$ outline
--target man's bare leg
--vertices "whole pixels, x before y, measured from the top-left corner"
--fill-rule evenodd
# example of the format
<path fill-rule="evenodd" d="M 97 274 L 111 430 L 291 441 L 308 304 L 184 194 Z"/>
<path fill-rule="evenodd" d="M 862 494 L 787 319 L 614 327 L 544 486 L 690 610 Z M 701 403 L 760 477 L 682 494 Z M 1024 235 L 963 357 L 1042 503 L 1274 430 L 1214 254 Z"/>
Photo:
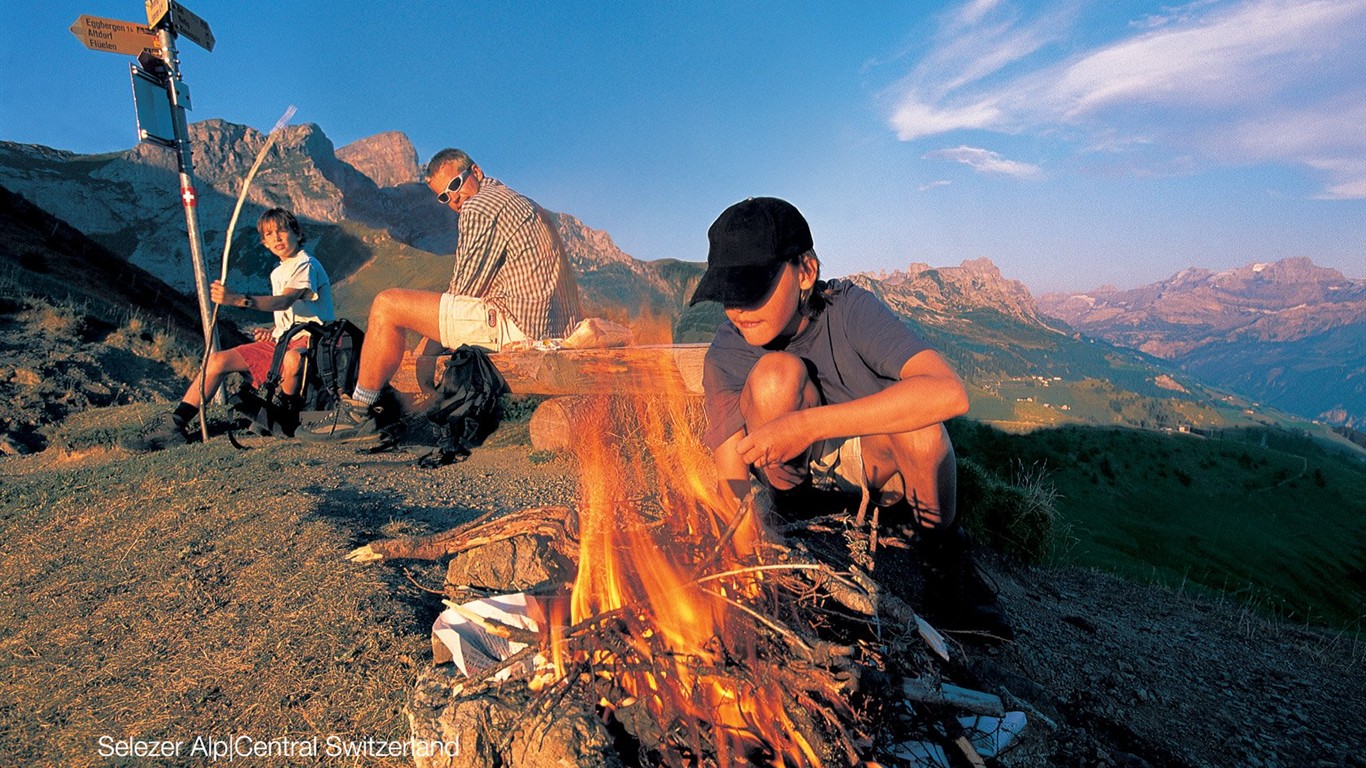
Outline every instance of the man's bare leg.
<path fill-rule="evenodd" d="M 412 331 L 428 339 L 440 337 L 439 317 L 441 293 L 392 288 L 383 291 L 376 296 L 371 308 L 363 347 L 357 384 L 359 388 L 377 391 L 389 383 L 401 363 L 406 346 L 406 331 Z"/>

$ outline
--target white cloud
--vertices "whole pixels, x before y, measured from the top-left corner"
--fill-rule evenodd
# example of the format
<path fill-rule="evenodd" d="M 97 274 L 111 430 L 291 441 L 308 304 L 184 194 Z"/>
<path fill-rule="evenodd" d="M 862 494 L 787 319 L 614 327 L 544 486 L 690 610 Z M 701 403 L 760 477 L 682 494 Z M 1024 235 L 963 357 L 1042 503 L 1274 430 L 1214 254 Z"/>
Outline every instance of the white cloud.
<path fill-rule="evenodd" d="M 1320 45 L 1335 38 L 1334 28 L 1360 16 L 1366 22 L 1366 4 L 1355 0 L 1293 3 L 1263 2 L 1247 4 L 1235 12 L 1186 23 L 1119 42 L 1090 53 L 1062 67 L 1059 80 L 1047 94 L 1067 116 L 1098 110 L 1110 104 L 1185 105 L 1207 108 L 1246 103 L 1292 86 L 1313 73 L 1305 69 L 1315 67 L 1322 51 Z"/>
<path fill-rule="evenodd" d="M 1039 166 L 1007 159 L 994 151 L 962 145 L 955 148 L 937 150 L 927 153 L 924 157 L 928 159 L 940 159 L 958 162 L 969 166 L 979 172 L 984 173 L 1005 175 L 1017 178 L 1031 178 L 1039 176 L 1042 170 Z"/>
<path fill-rule="evenodd" d="M 970 0 L 958 15 L 958 23 L 962 25 L 971 25 L 976 23 L 1001 4 L 1001 0 Z"/>
<path fill-rule="evenodd" d="M 1359 174 L 1355 179 L 1332 185 L 1326 188 L 1323 192 L 1316 196 L 1318 199 L 1331 200 L 1345 200 L 1366 199 L 1366 174 Z"/>
<path fill-rule="evenodd" d="M 892 117 L 893 126 L 898 128 L 898 138 L 907 141 L 924 136 L 933 135 L 963 128 L 991 128 L 1000 126 L 1003 119 L 1002 111 L 993 105 L 985 102 L 947 109 L 941 109 L 929 104 L 908 100 L 898 107 Z"/>
<path fill-rule="evenodd" d="M 1177 22 L 1188 21 L 1193 18 L 1195 11 L 1219 2 L 1219 0 L 1196 0 L 1184 6 L 1164 8 L 1162 14 L 1152 14 L 1131 22 L 1130 26 L 1137 28 L 1157 28 Z"/>
<path fill-rule="evenodd" d="M 918 192 L 925 192 L 934 189 L 951 185 L 951 181 L 943 179 L 939 179 L 920 186 L 917 189 Z"/>
<path fill-rule="evenodd" d="M 1307 162 L 1310 166 L 1322 171 L 1335 181 L 1316 196 L 1320 199 L 1340 200 L 1353 199 L 1366 199 L 1366 157 L 1359 156 L 1350 158 L 1332 157 L 1313 158 Z"/>
<path fill-rule="evenodd" d="M 1027 19 L 1005 2 L 972 1 L 943 21 L 943 32 L 897 89 L 888 120 L 898 137 L 908 141 L 965 129 L 1047 136 L 1093 152 L 1100 147 L 1142 147 L 1156 160 L 1159 153 L 1202 158 L 1204 163 L 1286 162 L 1324 170 L 1333 189 L 1352 191 L 1360 178 L 1339 170 L 1336 162 L 1366 156 L 1366 131 L 1343 115 L 1343 105 L 1362 104 L 1361 84 L 1366 81 L 1366 0 L 1199 0 L 1132 23 L 1121 38 L 1080 50 L 1073 44 L 1054 44 L 1075 38 L 1080 11 L 1071 1 Z"/>

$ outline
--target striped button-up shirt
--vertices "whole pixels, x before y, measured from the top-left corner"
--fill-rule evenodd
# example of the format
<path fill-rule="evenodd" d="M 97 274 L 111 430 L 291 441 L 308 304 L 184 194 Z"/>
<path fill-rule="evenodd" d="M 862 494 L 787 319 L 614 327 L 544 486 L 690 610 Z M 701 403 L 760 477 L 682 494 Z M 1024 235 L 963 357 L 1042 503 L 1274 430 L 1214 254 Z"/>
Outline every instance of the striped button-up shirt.
<path fill-rule="evenodd" d="M 577 287 L 560 238 L 543 211 L 532 201 L 493 178 L 481 179 L 479 192 L 465 202 L 459 215 L 458 231 L 459 236 L 449 293 L 482 298 L 503 310 L 530 339 L 565 337 L 578 321 L 580 313 Z"/>

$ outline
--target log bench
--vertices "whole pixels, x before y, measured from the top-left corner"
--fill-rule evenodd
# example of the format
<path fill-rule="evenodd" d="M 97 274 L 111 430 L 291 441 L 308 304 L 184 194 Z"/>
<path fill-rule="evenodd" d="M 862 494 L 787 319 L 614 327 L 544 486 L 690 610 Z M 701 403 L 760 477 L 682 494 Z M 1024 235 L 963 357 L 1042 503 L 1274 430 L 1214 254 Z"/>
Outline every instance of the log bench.
<path fill-rule="evenodd" d="M 540 405 L 532 416 L 530 427 L 533 447 L 538 450 L 558 450 L 567 447 L 572 433 L 573 398 L 592 395 L 702 395 L 702 370 L 707 344 L 683 344 L 679 345 L 648 345 L 595 349 L 533 350 L 495 353 L 489 356 L 515 394 L 546 395 L 553 397 Z M 392 383 L 412 408 L 423 407 L 414 372 L 415 360 L 409 352 Z"/>

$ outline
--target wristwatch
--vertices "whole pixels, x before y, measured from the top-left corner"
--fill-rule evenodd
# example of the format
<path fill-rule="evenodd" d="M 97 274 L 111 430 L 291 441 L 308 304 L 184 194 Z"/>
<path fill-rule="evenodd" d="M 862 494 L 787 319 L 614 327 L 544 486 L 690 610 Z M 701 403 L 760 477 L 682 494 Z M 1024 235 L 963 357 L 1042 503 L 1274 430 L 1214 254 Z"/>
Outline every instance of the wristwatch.
<path fill-rule="evenodd" d="M 241 300 L 240 307 L 245 308 L 254 308 L 255 302 L 253 297 L 249 295 L 244 295 Z"/>

